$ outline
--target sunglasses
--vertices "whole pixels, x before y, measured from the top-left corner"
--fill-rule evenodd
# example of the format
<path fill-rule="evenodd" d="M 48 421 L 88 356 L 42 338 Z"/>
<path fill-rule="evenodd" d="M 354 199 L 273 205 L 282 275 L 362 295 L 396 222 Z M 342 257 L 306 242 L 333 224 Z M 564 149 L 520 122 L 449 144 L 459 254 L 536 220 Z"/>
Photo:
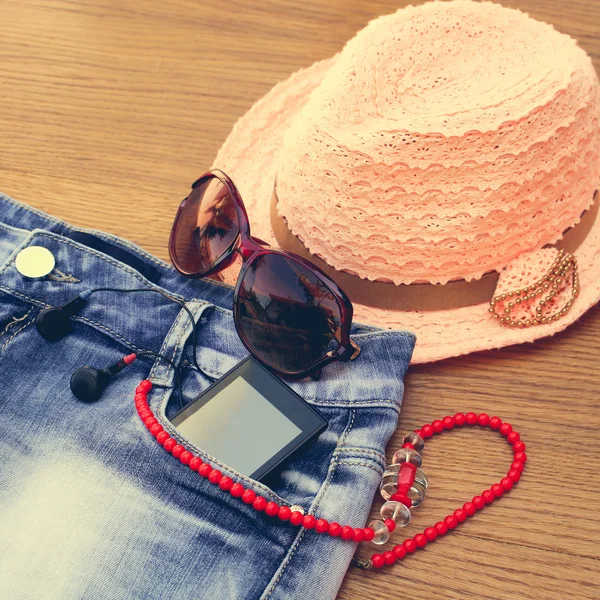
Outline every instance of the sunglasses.
<path fill-rule="evenodd" d="M 298 255 L 269 247 L 267 243 L 251 236 L 248 216 L 237 188 L 226 174 L 215 170 L 204 175 L 193 184 L 191 193 L 180 205 L 172 228 L 169 247 L 171 260 L 178 271 L 189 277 L 199 278 L 214 275 L 231 265 L 239 254 L 242 259 L 242 265 L 234 291 L 233 312 L 235 326 L 242 343 L 259 362 L 283 375 L 296 378 L 311 376 L 316 379 L 324 366 L 332 362 L 354 360 L 361 350 L 349 336 L 354 307 L 347 296 L 321 269 Z"/>

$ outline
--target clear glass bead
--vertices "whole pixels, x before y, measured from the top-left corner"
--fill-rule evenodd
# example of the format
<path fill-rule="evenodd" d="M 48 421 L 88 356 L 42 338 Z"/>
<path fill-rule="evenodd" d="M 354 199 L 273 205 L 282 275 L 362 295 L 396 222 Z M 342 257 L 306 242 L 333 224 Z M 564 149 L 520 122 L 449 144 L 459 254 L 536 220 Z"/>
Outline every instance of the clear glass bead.
<path fill-rule="evenodd" d="M 426 492 L 428 486 L 428 478 L 422 469 L 418 468 L 417 469 L 415 475 L 415 482 L 420 484 L 424 487 Z"/>
<path fill-rule="evenodd" d="M 408 448 L 402 448 L 393 455 L 392 462 L 394 464 L 400 464 L 408 462 L 417 466 L 417 467 L 421 467 L 422 463 L 422 459 L 420 454 L 415 450 Z"/>
<path fill-rule="evenodd" d="M 424 447 L 424 441 L 422 437 L 412 431 L 403 437 L 402 444 L 408 443 L 412 444 L 417 452 L 421 452 Z"/>
<path fill-rule="evenodd" d="M 373 530 L 375 534 L 372 540 L 373 543 L 377 545 L 382 545 L 386 543 L 389 539 L 390 534 L 388 529 L 386 525 L 382 521 L 376 520 L 372 520 L 367 526 Z"/>
<path fill-rule="evenodd" d="M 400 464 L 396 464 L 394 465 L 389 465 L 384 472 L 380 485 L 380 492 L 384 500 L 388 500 L 397 490 L 398 485 L 397 483 L 398 475 L 400 468 Z"/>
<path fill-rule="evenodd" d="M 291 512 L 299 512 L 304 515 L 305 512 L 303 507 L 298 505 L 294 505 L 290 507 Z"/>
<path fill-rule="evenodd" d="M 411 519 L 411 513 L 408 507 L 403 504 L 404 503 L 393 501 L 387 501 L 382 505 L 380 512 L 381 517 L 384 521 L 388 519 L 393 519 L 397 526 L 403 527 L 409 524 Z"/>
<path fill-rule="evenodd" d="M 415 481 L 415 482 L 408 492 L 407 495 L 411 501 L 414 508 L 418 507 L 423 501 L 426 495 L 427 489 L 420 483 Z"/>

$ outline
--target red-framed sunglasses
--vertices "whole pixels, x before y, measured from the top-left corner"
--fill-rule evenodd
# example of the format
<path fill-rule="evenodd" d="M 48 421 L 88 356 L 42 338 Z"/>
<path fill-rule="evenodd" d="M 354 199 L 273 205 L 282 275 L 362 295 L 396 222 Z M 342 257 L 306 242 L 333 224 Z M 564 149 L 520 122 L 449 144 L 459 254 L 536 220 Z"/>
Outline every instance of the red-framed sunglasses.
<path fill-rule="evenodd" d="M 312 263 L 295 254 L 271 248 L 264 241 L 251 237 L 248 217 L 239 192 L 229 177 L 221 171 L 210 171 L 193 183 L 191 194 L 180 204 L 171 232 L 169 249 L 172 262 L 177 270 L 187 276 L 197 278 L 213 275 L 231 265 L 239 252 L 243 262 L 234 291 L 233 312 L 235 325 L 242 342 L 253 356 L 263 364 L 286 376 L 299 378 L 311 375 L 316 378 L 326 364 L 339 360 L 353 360 L 361 350 L 349 337 L 353 308 L 348 296 L 324 273 Z"/>

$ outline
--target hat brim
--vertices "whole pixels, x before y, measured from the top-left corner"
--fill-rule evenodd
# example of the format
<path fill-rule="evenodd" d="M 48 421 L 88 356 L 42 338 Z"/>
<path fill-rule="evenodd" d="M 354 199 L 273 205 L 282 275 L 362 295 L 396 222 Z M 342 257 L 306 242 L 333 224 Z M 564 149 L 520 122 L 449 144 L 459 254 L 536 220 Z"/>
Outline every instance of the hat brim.
<path fill-rule="evenodd" d="M 357 322 L 388 329 L 410 330 L 416 334 L 417 340 L 412 363 L 425 363 L 482 350 L 487 350 L 536 340 L 559 332 L 575 321 L 600 299 L 600 270 L 597 259 L 600 254 L 600 217 L 596 216 L 586 237 L 574 253 L 578 262 L 581 291 L 569 312 L 557 321 L 524 329 L 506 328 L 490 317 L 487 303 L 446 310 L 422 311 L 409 311 L 382 309 L 354 303 L 354 317 Z M 253 235 L 277 246 L 270 219 L 270 205 L 279 165 L 279 159 L 286 132 L 314 88 L 319 85 L 335 61 L 333 57 L 301 70 L 276 86 L 252 107 L 237 123 L 216 157 L 214 166 L 227 172 L 235 182 L 245 203 L 250 219 Z M 227 283 L 234 283 L 235 274 L 224 273 Z"/>

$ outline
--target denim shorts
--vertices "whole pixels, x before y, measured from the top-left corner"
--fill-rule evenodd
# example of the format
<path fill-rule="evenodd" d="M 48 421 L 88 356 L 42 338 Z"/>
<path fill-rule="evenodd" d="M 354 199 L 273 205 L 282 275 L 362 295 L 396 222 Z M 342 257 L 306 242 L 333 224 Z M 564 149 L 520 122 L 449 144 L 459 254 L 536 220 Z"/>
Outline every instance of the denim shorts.
<path fill-rule="evenodd" d="M 112 379 L 98 403 L 76 401 L 69 388 L 70 375 L 80 366 L 106 367 L 130 352 L 148 350 L 169 356 L 182 370 L 185 402 L 210 385 L 210 380 L 184 366 L 191 360 L 190 322 L 182 308 L 157 294 L 95 293 L 74 320 L 71 334 L 56 343 L 46 342 L 35 329 L 35 316 L 45 307 L 62 305 L 87 288 L 104 287 L 162 289 L 185 301 L 197 320 L 198 363 L 211 376 L 220 377 L 248 354 L 236 335 L 232 317 L 232 288 L 213 281 L 185 279 L 170 266 L 129 243 L 101 232 L 80 230 L 0 194 L 0 530 L 4 546 L 0 555 L 0 597 L 13 600 L 128 599 L 334 599 L 357 546 L 353 543 L 296 527 L 261 513 L 219 489 L 164 451 L 139 419 L 134 404 L 134 390 L 141 380 L 149 377 L 154 386 L 148 400 L 164 427 L 176 437 L 169 419 L 177 409 L 173 367 L 159 359 L 143 357 Z M 406 372 L 415 342 L 413 334 L 353 325 L 353 336 L 363 350 L 357 361 L 326 366 L 319 382 L 308 378 L 290 385 L 328 420 L 328 428 L 317 441 L 290 461 L 268 487 L 239 473 L 182 439 L 191 450 L 217 465 L 222 472 L 268 499 L 287 505 L 297 505 L 321 518 L 358 527 L 364 526 L 385 465 L 384 448 L 397 423 Z M 15 257 L 22 248 L 34 245 L 48 248 L 56 259 L 55 271 L 42 280 L 24 279 L 15 268 Z"/>

